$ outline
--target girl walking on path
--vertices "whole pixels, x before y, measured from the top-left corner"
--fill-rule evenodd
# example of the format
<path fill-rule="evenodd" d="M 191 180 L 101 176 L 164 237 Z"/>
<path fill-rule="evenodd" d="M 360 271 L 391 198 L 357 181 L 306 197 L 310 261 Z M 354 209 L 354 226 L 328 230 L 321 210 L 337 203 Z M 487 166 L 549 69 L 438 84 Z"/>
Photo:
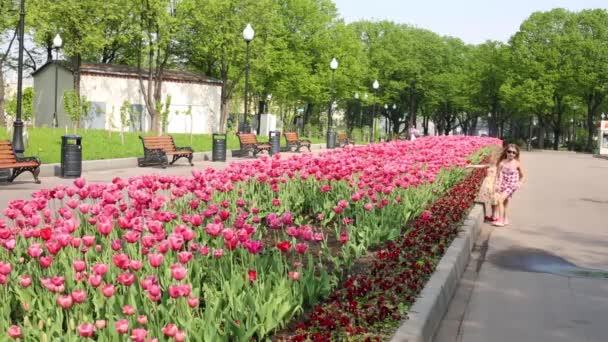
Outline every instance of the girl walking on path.
<path fill-rule="evenodd" d="M 498 198 L 498 215 L 497 219 L 493 221 L 493 225 L 501 227 L 509 224 L 508 215 L 508 208 L 509 202 L 512 196 L 521 186 L 526 179 L 522 164 L 519 159 L 520 154 L 520 150 L 518 146 L 514 144 L 508 144 L 504 149 L 502 154 L 497 164 L 497 173 L 498 177 L 496 185 L 496 191 Z"/>

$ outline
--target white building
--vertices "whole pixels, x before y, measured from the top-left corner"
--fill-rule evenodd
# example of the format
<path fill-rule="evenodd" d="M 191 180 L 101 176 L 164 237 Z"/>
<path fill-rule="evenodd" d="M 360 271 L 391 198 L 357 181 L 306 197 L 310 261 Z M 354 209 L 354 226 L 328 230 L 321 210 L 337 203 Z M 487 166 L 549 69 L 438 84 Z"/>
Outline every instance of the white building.
<path fill-rule="evenodd" d="M 151 122 L 141 90 L 137 68 L 120 65 L 98 64 L 83 63 L 80 70 L 80 91 L 91 103 L 91 109 L 83 125 L 88 129 L 121 130 L 120 110 L 125 100 L 131 105 L 129 124 L 124 131 L 150 131 Z M 161 100 L 164 104 L 169 95 L 171 99 L 168 121 L 168 133 L 189 133 L 192 125 L 192 133 L 210 133 L 219 131 L 221 95 L 221 81 L 189 72 L 168 70 L 164 72 L 161 93 Z M 44 65 L 33 73 L 35 94 L 34 105 L 35 126 L 53 127 L 56 98 L 57 127 L 73 126 L 66 114 L 63 103 L 64 91 L 73 90 L 73 74 L 70 63 L 52 61 Z M 144 76 L 144 87 L 148 86 Z M 189 108 L 192 116 L 187 115 Z"/>

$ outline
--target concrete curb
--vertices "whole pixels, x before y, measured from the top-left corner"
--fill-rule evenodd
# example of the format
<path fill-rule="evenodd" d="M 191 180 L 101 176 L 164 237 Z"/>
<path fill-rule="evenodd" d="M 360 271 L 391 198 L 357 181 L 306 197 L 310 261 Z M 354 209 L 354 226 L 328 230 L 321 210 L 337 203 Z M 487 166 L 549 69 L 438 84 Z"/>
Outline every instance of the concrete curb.
<path fill-rule="evenodd" d="M 92 160 L 86 160 L 82 162 L 82 173 L 84 174 L 91 171 L 117 169 L 138 167 L 137 157 L 130 157 L 128 158 Z M 60 163 L 45 164 L 43 163 L 40 167 L 40 177 L 46 177 L 61 176 L 61 167 Z M 211 151 L 207 151 L 203 152 L 194 152 L 193 161 L 210 161 L 212 156 Z M 226 162 L 231 162 L 230 158 L 238 156 L 238 150 L 226 150 L 227 158 Z M 324 144 L 313 144 L 311 148 L 316 149 L 320 149 L 324 148 Z M 182 159 L 175 164 L 184 163 L 187 165 L 187 160 Z"/>
<path fill-rule="evenodd" d="M 451 300 L 458 286 L 459 281 L 465 270 L 469 261 L 471 252 L 483 221 L 483 209 L 481 205 L 475 204 L 462 226 L 460 234 L 452 243 L 440 261 L 434 273 L 409 311 L 408 318 L 399 328 L 391 340 L 393 342 L 431 342 L 436 331 L 443 317 L 447 311 Z"/>

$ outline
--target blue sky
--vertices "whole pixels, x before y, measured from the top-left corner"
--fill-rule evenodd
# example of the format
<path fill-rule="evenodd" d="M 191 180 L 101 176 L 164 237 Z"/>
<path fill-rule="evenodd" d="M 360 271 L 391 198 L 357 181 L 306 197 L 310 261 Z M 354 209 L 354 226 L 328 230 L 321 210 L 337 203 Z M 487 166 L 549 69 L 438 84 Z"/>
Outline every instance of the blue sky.
<path fill-rule="evenodd" d="M 408 24 L 418 27 L 428 29 L 442 35 L 448 35 L 460 38 L 467 43 L 475 44 L 482 43 L 487 40 L 497 40 L 506 42 L 518 29 L 520 24 L 534 11 L 544 11 L 559 7 L 574 11 L 591 8 L 608 8 L 608 0 L 438 0 L 334 0 L 341 16 L 348 22 L 364 19 L 383 20 L 385 19 Z"/>

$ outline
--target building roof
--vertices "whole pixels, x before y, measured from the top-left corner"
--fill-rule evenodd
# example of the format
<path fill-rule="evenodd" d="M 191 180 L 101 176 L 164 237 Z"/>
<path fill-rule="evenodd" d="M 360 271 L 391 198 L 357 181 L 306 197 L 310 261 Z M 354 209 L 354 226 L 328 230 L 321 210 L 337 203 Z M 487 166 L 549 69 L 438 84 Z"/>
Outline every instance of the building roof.
<path fill-rule="evenodd" d="M 81 74 L 95 75 L 120 78 L 138 78 L 139 73 L 137 67 L 122 65 L 95 63 L 82 63 L 80 69 Z M 186 83 L 202 83 L 216 85 L 221 85 L 222 81 L 203 75 L 187 71 L 171 70 L 165 70 L 163 73 L 163 81 L 179 82 Z M 72 64 L 67 61 L 49 61 L 31 74 L 34 77 L 48 67 L 49 65 L 56 64 L 72 73 Z M 142 69 L 145 79 L 146 75 L 146 70 Z"/>

